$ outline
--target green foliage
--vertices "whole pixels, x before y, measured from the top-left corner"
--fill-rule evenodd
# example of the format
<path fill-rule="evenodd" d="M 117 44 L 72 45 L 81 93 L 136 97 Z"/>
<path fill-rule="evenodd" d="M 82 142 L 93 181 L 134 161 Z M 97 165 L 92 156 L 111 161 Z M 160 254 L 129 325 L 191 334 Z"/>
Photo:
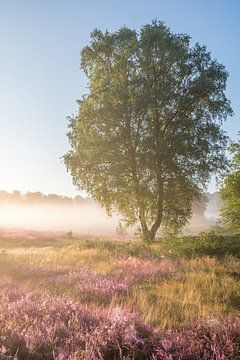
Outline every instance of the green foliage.
<path fill-rule="evenodd" d="M 102 251 L 106 251 L 110 252 L 113 256 L 118 257 L 126 257 L 133 256 L 141 258 L 151 258 L 160 257 L 162 253 L 158 246 L 156 253 L 151 247 L 146 244 L 142 242 L 132 241 L 118 241 L 120 240 L 115 241 L 97 238 L 95 239 L 87 237 L 85 238 L 81 238 L 77 243 L 72 246 L 77 247 L 80 249 L 89 248 L 89 249 L 94 248 L 101 249 Z"/>
<path fill-rule="evenodd" d="M 88 249 L 98 249 L 101 251 L 111 253 L 114 257 L 119 258 L 132 256 L 144 259 L 161 259 L 164 257 L 179 258 L 183 257 L 190 258 L 208 256 L 222 258 L 227 255 L 231 255 L 240 258 L 240 237 L 238 234 L 232 235 L 219 234 L 212 231 L 195 236 L 175 236 L 162 238 L 158 241 L 148 245 L 143 242 L 124 240 L 121 241 L 117 240 L 103 239 L 99 238 L 83 237 L 74 241 L 71 248 L 75 249 L 78 248 L 79 250 Z"/>
<path fill-rule="evenodd" d="M 124 240 L 120 241 L 118 240 L 102 239 L 98 238 L 82 237 L 74 242 L 72 246 L 73 249 L 78 248 L 79 250 L 88 249 L 98 249 L 101 251 L 111 253 L 114 257 L 119 258 L 132 256 L 144 259 L 161 259 L 164 257 L 178 258 L 185 257 L 189 258 L 196 257 L 208 256 L 222 258 L 229 254 L 240 258 L 240 236 L 237 234 L 233 235 L 219 234 L 213 231 L 194 236 L 164 237 L 149 245 L 143 242 Z"/>
<path fill-rule="evenodd" d="M 166 255 L 173 257 L 187 257 L 208 256 L 223 257 L 227 255 L 233 255 L 240 258 L 240 235 L 220 235 L 213 232 L 207 232 L 201 234 L 198 236 L 185 236 L 181 237 L 169 238 L 164 239 L 161 246 L 162 252 Z"/>
<path fill-rule="evenodd" d="M 125 27 L 114 33 L 104 32 L 96 30 L 91 33 L 91 44 L 83 49 L 81 55 L 81 66 L 89 81 L 88 85 L 89 91 L 79 102 L 79 112 L 77 117 L 69 117 L 69 130 L 68 137 L 72 148 L 64 157 L 65 163 L 78 189 L 87 192 L 110 212 L 118 211 L 130 225 L 140 221 L 144 238 L 152 241 L 161 224 L 167 228 L 180 229 L 190 217 L 192 201 L 199 197 L 211 174 L 223 168 L 225 163 L 226 136 L 221 128 L 221 123 L 232 111 L 224 92 L 228 74 L 224 67 L 211 58 L 205 47 L 198 44 L 190 47 L 190 37 L 182 34 L 173 34 L 162 22 L 154 21 L 149 25 L 143 26 L 138 33 Z"/>
<path fill-rule="evenodd" d="M 86 236 L 67 238 L 64 236 L 52 239 L 24 240 L 5 237 L 0 239 L 0 246 L 2 250 L 2 256 L 12 249 L 19 249 L 18 252 L 24 255 L 28 253 L 28 247 L 37 248 L 41 251 L 46 251 L 51 248 L 58 249 L 61 259 L 67 261 L 61 253 L 62 250 L 73 254 L 74 252 L 79 255 L 75 261 L 79 263 L 79 256 L 83 260 L 84 256 L 89 255 L 89 261 L 92 268 L 96 265 L 92 264 L 97 261 L 95 257 L 95 252 L 99 258 L 106 256 L 110 263 L 110 256 L 116 259 L 135 257 L 143 259 L 153 259 L 160 260 L 164 257 L 178 258 L 185 257 L 189 258 L 203 256 L 217 257 L 221 258 L 227 255 L 231 255 L 240 258 L 240 235 L 237 234 L 233 235 L 219 234 L 213 231 L 200 234 L 199 236 L 175 236 L 162 238 L 157 241 L 150 244 L 143 242 L 128 240 L 116 240 L 103 238 Z M 46 256 L 47 260 L 50 255 Z"/>
<path fill-rule="evenodd" d="M 232 160 L 230 164 L 230 167 L 225 179 L 223 188 L 221 189 L 220 194 L 223 204 L 221 215 L 224 222 L 230 229 L 239 233 L 240 231 L 240 142 L 236 143 L 232 143 L 230 146 L 230 151 L 233 156 Z"/>

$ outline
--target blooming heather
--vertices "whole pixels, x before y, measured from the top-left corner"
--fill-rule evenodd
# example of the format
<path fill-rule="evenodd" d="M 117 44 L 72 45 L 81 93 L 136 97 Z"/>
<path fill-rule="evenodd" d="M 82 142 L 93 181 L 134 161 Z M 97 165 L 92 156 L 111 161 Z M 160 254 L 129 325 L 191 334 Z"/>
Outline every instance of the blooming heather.
<path fill-rule="evenodd" d="M 21 360 L 36 359 L 105 359 L 123 358 L 130 355 L 134 359 L 136 354 L 146 355 L 151 354 L 152 350 L 147 340 L 152 330 L 138 320 L 137 316 L 118 307 L 103 309 L 97 309 L 92 312 L 84 306 L 70 300 L 50 297 L 49 295 L 31 291 L 26 288 L 21 288 L 7 281 L 1 283 L 0 308 L 0 350 L 1 358 L 17 359 Z"/>
<path fill-rule="evenodd" d="M 117 306 L 109 306 L 104 308 L 91 308 L 66 298 L 52 297 L 47 294 L 32 290 L 26 286 L 19 285 L 3 275 L 0 280 L 0 359 L 31 360 L 76 360 L 80 359 L 93 360 L 127 359 L 176 360 L 234 360 L 240 359 L 240 317 L 229 318 L 222 322 L 215 319 L 209 321 L 194 323 L 184 327 L 157 333 L 149 326 L 143 323 L 136 314 L 124 308 Z"/>
<path fill-rule="evenodd" d="M 111 276 L 98 273 L 82 267 L 76 267 L 76 268 L 64 266 L 56 265 L 49 267 L 44 266 L 26 265 L 21 264 L 17 266 L 18 273 L 22 273 L 26 277 L 39 279 L 41 282 L 49 285 L 68 287 L 74 287 L 79 294 L 84 294 L 85 297 L 99 297 L 102 299 L 110 300 L 113 296 L 125 293 L 131 289 L 131 287 L 140 282 L 149 281 L 153 280 L 161 276 L 165 276 L 177 270 L 178 265 L 173 262 L 166 260 L 159 262 L 154 262 L 133 258 L 128 258 L 130 259 L 120 261 L 114 272 Z"/>

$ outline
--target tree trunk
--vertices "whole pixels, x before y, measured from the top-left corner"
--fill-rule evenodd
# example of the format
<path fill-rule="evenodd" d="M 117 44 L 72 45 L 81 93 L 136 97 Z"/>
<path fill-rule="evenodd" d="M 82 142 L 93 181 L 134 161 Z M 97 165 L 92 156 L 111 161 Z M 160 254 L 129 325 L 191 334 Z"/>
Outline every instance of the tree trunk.
<path fill-rule="evenodd" d="M 156 220 L 155 221 L 151 227 L 151 229 L 148 228 L 145 218 L 143 210 L 140 210 L 139 217 L 140 224 L 141 224 L 143 239 L 146 243 L 150 243 L 150 242 L 154 241 L 155 237 L 157 232 L 160 227 L 162 220 L 162 209 L 159 209 Z"/>
<path fill-rule="evenodd" d="M 157 217 L 151 228 L 150 232 L 151 240 L 152 241 L 154 240 L 157 232 L 161 225 L 162 221 L 162 208 L 161 208 L 158 213 Z"/>
<path fill-rule="evenodd" d="M 144 210 L 142 209 L 140 209 L 139 214 L 139 219 L 141 226 L 142 230 L 143 240 L 146 242 L 150 242 L 150 232 L 146 223 L 144 212 Z"/>

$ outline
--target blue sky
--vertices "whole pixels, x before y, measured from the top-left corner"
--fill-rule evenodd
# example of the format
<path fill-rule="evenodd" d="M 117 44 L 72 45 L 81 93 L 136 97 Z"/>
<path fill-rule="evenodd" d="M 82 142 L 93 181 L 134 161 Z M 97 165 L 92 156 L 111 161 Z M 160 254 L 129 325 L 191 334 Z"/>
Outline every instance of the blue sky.
<path fill-rule="evenodd" d="M 80 51 L 89 41 L 89 34 L 95 28 L 113 31 L 124 25 L 134 28 L 138 28 L 156 18 L 163 21 L 175 32 L 190 34 L 192 41 L 206 44 L 213 57 L 225 65 L 230 74 L 228 83 L 227 94 L 231 101 L 235 116 L 224 123 L 224 128 L 234 140 L 240 129 L 240 49 L 239 45 L 240 33 L 240 1 L 236 0 L 147 0 L 116 1 L 104 0 L 100 1 L 50 0 L 0 0 L 0 169 L 0 189 L 11 191 L 17 188 L 23 192 L 40 190 L 45 193 L 55 193 L 69 195 L 77 194 L 60 158 L 69 148 L 65 134 L 67 130 L 66 116 L 77 112 L 76 102 L 86 90 L 86 82 L 79 68 Z M 214 189 L 213 183 L 209 189 Z"/>

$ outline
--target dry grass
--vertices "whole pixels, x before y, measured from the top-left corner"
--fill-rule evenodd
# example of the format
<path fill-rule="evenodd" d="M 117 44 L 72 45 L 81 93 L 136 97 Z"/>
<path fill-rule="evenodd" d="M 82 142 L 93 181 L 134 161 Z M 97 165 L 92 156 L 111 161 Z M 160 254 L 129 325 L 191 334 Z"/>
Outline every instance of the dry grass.
<path fill-rule="evenodd" d="M 159 259 L 152 260 L 139 257 L 121 257 L 113 250 L 94 246 L 89 247 L 69 245 L 55 246 L 51 243 L 48 247 L 34 247 L 31 241 L 28 247 L 15 247 L 10 243 L 5 242 L 3 248 L 0 264 L 0 268 L 2 276 L 6 275 L 23 285 L 27 283 L 34 287 L 38 287 L 50 292 L 53 296 L 58 295 L 83 300 L 92 304 L 105 304 L 100 295 L 94 291 L 94 283 L 91 291 L 84 297 L 79 291 L 75 280 L 67 284 L 66 279 L 70 268 L 74 270 L 80 268 L 94 272 L 103 285 L 109 284 L 113 287 L 113 296 L 108 298 L 108 303 L 121 304 L 139 311 L 144 321 L 153 324 L 158 328 L 166 328 L 175 327 L 193 320 L 216 318 L 220 319 L 229 314 L 233 314 L 240 310 L 240 260 L 234 257 L 228 256 L 220 260 L 216 258 L 206 256 L 189 260 L 183 259 L 177 262 Z M 19 267 L 24 265 L 44 269 L 67 269 L 65 274 L 57 277 L 58 282 L 49 281 L 50 272 L 45 274 L 40 270 L 32 274 L 23 270 L 19 271 Z M 127 278 L 127 291 L 123 293 L 114 292 L 118 288 L 115 279 L 121 275 L 120 279 Z M 148 270 L 151 274 L 162 265 L 164 276 L 152 278 L 148 276 Z M 153 252 L 155 247 L 159 252 L 159 245 L 153 245 Z M 138 270 L 145 276 L 137 276 Z M 113 280 L 113 285 L 108 282 Z"/>
<path fill-rule="evenodd" d="M 177 326 L 193 320 L 219 318 L 221 318 L 240 309 L 240 287 L 238 279 L 233 274 L 240 265 L 239 260 L 228 258 L 221 262 L 220 261 L 206 257 L 199 259 L 191 260 L 185 264 L 185 269 L 177 273 L 169 279 L 157 283 L 147 284 L 143 284 L 134 288 L 127 298 L 126 303 L 139 310 L 146 322 L 154 324 L 158 327 L 163 328 L 168 328 Z"/>

